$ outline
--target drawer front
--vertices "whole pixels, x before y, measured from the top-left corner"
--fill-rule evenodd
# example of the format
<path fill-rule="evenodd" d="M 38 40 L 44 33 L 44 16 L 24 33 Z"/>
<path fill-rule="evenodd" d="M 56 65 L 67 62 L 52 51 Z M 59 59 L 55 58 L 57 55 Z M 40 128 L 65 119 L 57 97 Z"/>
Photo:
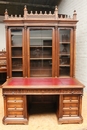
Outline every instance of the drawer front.
<path fill-rule="evenodd" d="M 64 95 L 63 98 L 63 100 L 78 100 L 78 96 L 76 95 Z"/>
<path fill-rule="evenodd" d="M 78 95 L 64 95 L 63 98 L 63 103 L 69 103 L 76 104 L 77 103 L 78 104 L 79 103 L 79 99 Z"/>
<path fill-rule="evenodd" d="M 23 111 L 8 111 L 8 117 L 23 117 Z"/>
<path fill-rule="evenodd" d="M 9 108 L 6 110 L 11 111 L 23 111 L 23 108 L 19 108 L 15 107 L 13 108 Z"/>
<path fill-rule="evenodd" d="M 7 104 L 7 107 L 10 108 L 23 108 L 23 103 L 16 102 L 12 103 L 11 102 Z"/>
<path fill-rule="evenodd" d="M 78 116 L 78 111 L 76 110 L 71 110 L 73 111 L 66 110 L 68 111 L 63 111 L 63 116 L 66 117 L 64 116 L 69 117 L 74 116 Z"/>
<path fill-rule="evenodd" d="M 78 103 L 63 103 L 63 108 L 71 108 L 78 107 Z"/>
<path fill-rule="evenodd" d="M 24 118 L 24 116 L 22 115 L 8 115 L 9 118 Z"/>
<path fill-rule="evenodd" d="M 23 103 L 23 96 L 8 96 L 7 99 L 7 104 L 11 104 L 9 103 L 14 104 L 17 105 L 15 104 L 19 104 Z"/>
<path fill-rule="evenodd" d="M 22 98 L 21 100 L 7 100 L 7 103 L 23 103 L 23 102 Z"/>
<path fill-rule="evenodd" d="M 7 96 L 7 101 L 12 100 L 23 100 L 23 96 Z"/>

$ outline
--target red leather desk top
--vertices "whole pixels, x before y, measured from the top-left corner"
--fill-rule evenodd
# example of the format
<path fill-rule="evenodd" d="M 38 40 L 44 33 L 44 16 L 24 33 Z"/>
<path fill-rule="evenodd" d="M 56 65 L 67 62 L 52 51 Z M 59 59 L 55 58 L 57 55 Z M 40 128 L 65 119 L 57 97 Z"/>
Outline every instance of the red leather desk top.
<path fill-rule="evenodd" d="M 4 88 L 9 88 L 7 87 L 12 88 L 20 88 L 20 87 L 24 88 L 22 87 L 27 88 L 41 88 L 45 87 L 43 88 L 48 87 L 49 88 L 50 87 L 52 88 L 55 87 L 53 88 L 57 87 L 55 88 L 60 87 L 65 87 L 63 88 L 68 87 L 75 87 L 79 88 L 77 87 L 83 88 L 84 87 L 79 81 L 74 78 L 52 78 L 54 77 L 48 78 L 50 77 L 44 78 L 22 78 L 24 77 L 20 78 L 16 77 L 17 78 L 11 78 L 6 81 L 2 86 Z"/>

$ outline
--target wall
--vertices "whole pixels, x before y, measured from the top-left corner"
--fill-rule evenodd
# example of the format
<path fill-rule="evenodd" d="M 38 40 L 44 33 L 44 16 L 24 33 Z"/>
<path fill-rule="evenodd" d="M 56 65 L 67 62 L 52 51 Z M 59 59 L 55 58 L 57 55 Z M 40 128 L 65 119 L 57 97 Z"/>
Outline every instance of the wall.
<path fill-rule="evenodd" d="M 0 51 L 5 50 L 6 50 L 6 43 L 5 30 L 5 25 L 2 23 L 0 23 Z"/>
<path fill-rule="evenodd" d="M 77 14 L 77 19 L 80 21 L 77 23 L 76 38 L 76 63 L 75 74 L 76 78 L 82 82 L 86 87 L 85 86 L 85 91 L 87 91 L 87 0 L 82 1 L 82 0 L 77 1 L 75 0 L 62 0 L 60 3 L 59 7 L 58 5 L 58 13 L 63 14 L 61 13 L 66 14 L 73 16 L 71 15 L 73 15 L 73 11 L 76 10 Z"/>

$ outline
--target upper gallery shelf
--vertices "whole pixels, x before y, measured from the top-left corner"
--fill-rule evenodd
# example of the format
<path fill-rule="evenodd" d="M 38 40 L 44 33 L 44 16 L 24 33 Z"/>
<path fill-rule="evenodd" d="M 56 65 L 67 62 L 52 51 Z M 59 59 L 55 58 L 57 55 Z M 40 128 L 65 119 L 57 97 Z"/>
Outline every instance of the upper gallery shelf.
<path fill-rule="evenodd" d="M 40 21 L 40 19 L 43 20 L 41 19 L 46 20 L 60 20 L 61 22 L 62 19 L 67 20 L 67 19 L 71 21 L 73 20 L 77 21 L 77 15 L 75 9 L 73 15 L 72 17 L 71 17 L 67 15 L 62 14 L 64 15 L 61 14 L 60 16 L 58 13 L 58 8 L 56 5 L 55 8 L 53 15 L 51 11 L 50 10 L 49 15 L 45 10 L 44 15 L 41 10 L 40 13 L 37 13 L 37 10 L 34 14 L 32 11 L 29 13 L 28 13 L 26 5 L 25 5 L 24 9 L 24 13 L 23 18 L 20 14 L 18 17 L 15 13 L 15 16 L 11 15 L 10 17 L 8 14 L 7 8 L 5 11 L 5 19 L 3 20 L 16 20 L 14 19 L 19 20 L 29 20 L 27 19 L 31 20 L 34 19 L 32 20 L 37 20 L 37 17 Z"/>

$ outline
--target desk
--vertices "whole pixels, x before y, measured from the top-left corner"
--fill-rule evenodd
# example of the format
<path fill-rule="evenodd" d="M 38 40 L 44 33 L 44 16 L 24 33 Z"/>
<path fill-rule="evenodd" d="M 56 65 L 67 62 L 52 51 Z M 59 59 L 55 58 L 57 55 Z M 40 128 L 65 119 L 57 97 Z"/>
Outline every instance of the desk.
<path fill-rule="evenodd" d="M 71 78 L 20 78 L 16 77 L 18 78 L 11 78 L 6 81 L 2 86 L 2 91 L 4 102 L 4 114 L 3 123 L 6 124 L 26 124 L 28 123 L 27 112 L 27 95 L 59 95 L 59 100 L 58 104 L 57 113 L 58 123 L 62 124 L 63 123 L 82 123 L 83 119 L 81 114 L 82 108 L 82 98 L 84 85 L 80 83 L 77 79 Z"/>
<path fill-rule="evenodd" d="M 4 83 L 6 81 L 7 73 L 7 65 L 6 56 L 6 52 L 4 51 L 0 51 L 0 84 Z"/>

